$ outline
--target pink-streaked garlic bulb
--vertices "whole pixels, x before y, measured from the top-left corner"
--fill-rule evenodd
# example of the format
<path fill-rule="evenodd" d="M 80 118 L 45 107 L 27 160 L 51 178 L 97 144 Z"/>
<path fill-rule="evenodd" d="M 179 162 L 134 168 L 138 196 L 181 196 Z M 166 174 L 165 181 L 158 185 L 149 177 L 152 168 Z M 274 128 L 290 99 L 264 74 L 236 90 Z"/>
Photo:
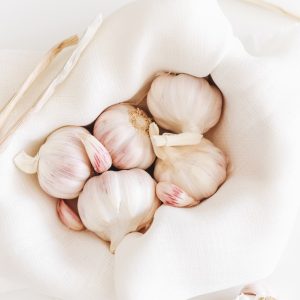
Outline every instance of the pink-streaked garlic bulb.
<path fill-rule="evenodd" d="M 204 78 L 199 78 L 185 74 L 174 75 L 165 73 L 159 76 L 153 81 L 147 97 L 147 105 L 156 123 L 165 129 L 175 133 L 190 132 L 197 132 L 202 134 L 206 132 L 218 122 L 221 115 L 222 107 L 222 95 L 218 88 L 212 85 Z"/>
<path fill-rule="evenodd" d="M 209 140 L 202 138 L 200 143 L 194 145 L 180 146 L 174 146 L 174 144 L 180 144 L 180 135 L 175 140 L 176 134 L 172 142 L 173 146 L 160 146 L 160 138 L 158 126 L 153 122 L 149 128 L 151 138 L 154 150 L 158 158 L 156 161 L 154 171 L 154 177 L 159 184 L 157 190 L 158 196 L 163 201 L 170 205 L 182 207 L 185 206 L 192 206 L 197 204 L 202 200 L 211 196 L 216 192 L 218 188 L 226 179 L 226 174 L 227 160 L 223 152 L 212 144 Z M 168 193 L 170 198 L 168 201 Z M 177 197 L 176 202 L 174 199 Z"/>
<path fill-rule="evenodd" d="M 33 174 L 37 173 L 40 186 L 46 193 L 55 198 L 72 199 L 77 198 L 85 183 L 92 174 L 94 169 L 97 173 L 101 173 L 109 169 L 112 163 L 109 153 L 101 143 L 85 129 L 81 127 L 72 126 L 68 126 L 59 129 L 49 135 L 45 143 L 40 148 L 35 157 L 30 156 L 24 152 L 19 153 L 14 160 L 17 167 L 24 172 L 29 174 Z"/>
<path fill-rule="evenodd" d="M 79 197 L 78 204 L 78 210 L 82 221 L 86 228 L 92 231 L 104 240 L 110 242 L 110 249 L 112 253 L 127 233 L 141 230 L 148 227 L 151 222 L 155 212 L 160 203 L 156 196 L 155 191 L 156 183 L 150 175 L 146 171 L 139 169 L 131 169 L 133 170 L 112 171 L 108 171 L 98 176 L 89 179 Z"/>
<path fill-rule="evenodd" d="M 116 168 L 123 169 L 128 169 L 137 168 L 146 169 L 155 161 L 155 155 L 153 151 L 149 135 L 149 127 L 151 120 L 144 111 L 129 104 L 118 104 L 110 107 L 99 116 L 94 127 L 94 135 L 106 148 L 109 152 L 112 158 L 113 164 Z"/>

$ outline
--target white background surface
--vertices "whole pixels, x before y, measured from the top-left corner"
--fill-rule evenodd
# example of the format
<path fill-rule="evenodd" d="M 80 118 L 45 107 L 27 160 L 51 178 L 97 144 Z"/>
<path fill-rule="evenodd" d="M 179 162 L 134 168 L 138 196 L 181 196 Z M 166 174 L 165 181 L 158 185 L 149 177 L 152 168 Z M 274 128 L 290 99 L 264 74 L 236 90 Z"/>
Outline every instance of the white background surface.
<path fill-rule="evenodd" d="M 21 49 L 37 51 L 44 51 L 67 36 L 82 31 L 99 12 L 107 15 L 120 6 L 132 0 L 21 0 L 12 0 L 8 1 L 0 0 L 0 49 Z M 250 50 L 255 52 L 257 44 L 256 39 L 266 40 L 275 32 L 293 25 L 295 21 L 281 16 L 275 12 L 268 12 L 263 9 L 248 4 L 244 4 L 237 0 L 219 0 L 220 4 L 233 25 L 235 31 Z M 290 242 L 277 268 L 271 276 L 266 280 L 278 296 L 278 299 L 287 300 L 298 299 L 297 292 L 300 281 L 300 216 L 291 237 Z M 233 299 L 238 288 L 196 298 L 198 300 L 228 300 Z M 13 293 L 11 298 L 6 298 L 7 300 L 12 299 L 24 300 L 29 299 L 34 300 L 32 297 Z M 46 299 L 40 295 L 35 299 Z M 264 31 L 259 30 L 264 26 Z"/>

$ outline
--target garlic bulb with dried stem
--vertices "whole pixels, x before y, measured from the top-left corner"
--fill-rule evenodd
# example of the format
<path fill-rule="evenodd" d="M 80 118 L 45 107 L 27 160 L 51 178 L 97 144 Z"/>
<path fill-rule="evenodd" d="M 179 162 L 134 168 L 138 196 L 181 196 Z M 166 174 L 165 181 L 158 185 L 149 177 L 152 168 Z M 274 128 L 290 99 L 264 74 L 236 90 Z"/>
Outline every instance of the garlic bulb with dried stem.
<path fill-rule="evenodd" d="M 14 160 L 17 167 L 24 172 L 29 174 L 33 174 L 37 173 L 40 186 L 47 193 L 53 197 L 67 199 L 73 199 L 78 196 L 88 178 L 89 178 L 94 170 L 99 173 L 103 172 L 109 169 L 112 163 L 111 158 L 108 152 L 102 144 L 85 129 L 81 127 L 72 126 L 68 126 L 59 129 L 49 135 L 45 143 L 40 148 L 36 156 L 32 157 L 24 152 L 19 153 Z"/>
<path fill-rule="evenodd" d="M 155 165 L 154 172 L 154 176 L 158 183 L 163 182 L 172 184 L 181 189 L 184 193 L 182 201 L 176 202 L 169 201 L 169 204 L 175 206 L 191 206 L 195 205 L 204 199 L 209 197 L 215 193 L 218 188 L 224 181 L 226 177 L 226 169 L 227 161 L 224 154 L 208 140 L 203 138 L 200 143 L 195 145 L 170 147 L 166 146 L 161 147 L 157 146 L 155 137 L 159 136 L 159 128 L 155 123 L 151 123 L 149 130 L 154 150 L 158 158 Z M 164 203 L 168 200 L 164 195 L 176 187 L 168 186 L 159 184 L 158 189 L 158 195 Z"/>
<path fill-rule="evenodd" d="M 176 133 L 187 132 L 192 132 L 205 133 L 217 123 L 221 115 L 222 105 L 222 93 L 214 86 L 210 85 L 206 79 L 194 77 L 190 75 L 184 74 L 175 75 L 171 74 L 164 74 L 157 77 L 153 82 L 147 97 L 147 101 L 148 107 L 157 124 L 163 128 Z"/>
<path fill-rule="evenodd" d="M 89 179 L 79 197 L 78 204 L 78 208 L 79 214 L 86 228 L 92 231 L 104 240 L 111 242 L 110 247 L 112 253 L 127 233 L 141 230 L 149 226 L 156 210 L 160 204 L 155 194 L 155 189 L 156 183 L 150 175 L 146 171 L 139 169 L 131 169 L 133 170 L 112 171 L 108 171 L 100 175 Z"/>
<path fill-rule="evenodd" d="M 109 152 L 112 158 L 113 164 L 116 168 L 123 169 L 128 169 L 137 168 L 146 169 L 155 161 L 155 155 L 153 151 L 148 131 L 151 120 L 144 111 L 129 104 L 119 104 L 112 106 L 102 113 L 97 120 L 94 127 L 94 135 L 106 148 Z"/>

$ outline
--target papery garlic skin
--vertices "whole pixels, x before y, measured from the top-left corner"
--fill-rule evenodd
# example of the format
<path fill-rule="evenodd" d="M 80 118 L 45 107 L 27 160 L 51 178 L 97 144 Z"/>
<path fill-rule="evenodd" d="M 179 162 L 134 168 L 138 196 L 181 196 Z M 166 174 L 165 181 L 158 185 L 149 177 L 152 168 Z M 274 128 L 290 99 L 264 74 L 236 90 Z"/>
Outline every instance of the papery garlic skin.
<path fill-rule="evenodd" d="M 222 93 L 214 86 L 210 85 L 206 79 L 194 77 L 190 75 L 184 74 L 175 75 L 171 74 L 164 74 L 159 76 L 153 81 L 147 97 L 147 101 L 148 107 L 157 124 L 163 128 L 176 133 L 187 132 L 194 132 L 205 133 L 219 121 L 222 109 Z"/>
<path fill-rule="evenodd" d="M 58 216 L 61 222 L 68 228 L 75 231 L 81 231 L 85 229 L 85 228 L 82 222 L 77 214 L 66 204 L 64 200 L 61 199 L 57 201 L 57 205 L 56 207 Z"/>
<path fill-rule="evenodd" d="M 88 178 L 92 175 L 94 165 L 96 171 L 106 171 L 111 165 L 111 159 L 109 154 L 100 142 L 95 138 L 85 129 L 81 127 L 72 126 L 68 126 L 59 129 L 49 135 L 45 143 L 40 148 L 36 157 L 31 157 L 23 152 L 16 156 L 15 163 L 18 168 L 26 173 L 37 173 L 40 186 L 46 193 L 55 198 L 72 199 L 76 198 L 79 194 Z"/>
<path fill-rule="evenodd" d="M 152 177 L 145 171 L 140 169 L 131 169 L 133 170 L 112 171 L 108 171 L 99 176 L 89 179 L 79 197 L 78 204 L 78 208 L 79 214 L 86 228 L 94 232 L 104 240 L 111 242 L 110 251 L 114 252 L 116 248 L 125 235 L 131 232 L 138 231 L 148 226 L 152 220 L 154 214 L 160 203 L 155 194 L 155 188 L 156 184 Z"/>
<path fill-rule="evenodd" d="M 97 120 L 94 127 L 94 135 L 106 148 L 109 152 L 112 158 L 114 167 L 121 169 L 128 169 L 137 168 L 146 169 L 154 162 L 155 158 L 150 139 L 148 130 L 151 120 L 144 111 L 131 105 L 122 103 L 112 106 L 102 113 Z"/>

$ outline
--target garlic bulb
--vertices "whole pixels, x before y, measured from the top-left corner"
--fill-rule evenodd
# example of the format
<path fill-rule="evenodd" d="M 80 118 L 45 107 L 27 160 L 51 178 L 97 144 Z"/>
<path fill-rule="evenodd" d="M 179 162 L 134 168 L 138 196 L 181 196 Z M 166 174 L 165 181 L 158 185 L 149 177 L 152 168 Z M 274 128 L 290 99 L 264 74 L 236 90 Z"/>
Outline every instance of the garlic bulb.
<path fill-rule="evenodd" d="M 154 137 L 159 135 L 159 128 L 154 122 L 150 126 L 150 134 L 153 144 L 154 150 L 158 158 L 155 165 L 154 172 L 154 176 L 157 182 L 167 182 L 177 186 L 185 192 L 185 199 L 191 199 L 187 206 L 195 205 L 202 200 L 209 197 L 216 192 L 216 191 L 226 178 L 226 166 L 227 162 L 224 154 L 208 140 L 203 138 L 199 144 L 187 146 L 167 147 L 168 146 L 158 147 L 155 143 L 155 139 Z M 176 205 L 175 201 L 172 205 Z"/>
<path fill-rule="evenodd" d="M 148 226 L 152 220 L 154 214 L 159 205 L 159 201 L 156 197 L 155 192 L 156 183 L 146 171 L 139 169 L 131 169 L 133 170 L 111 171 L 107 171 L 99 176 L 93 177 L 87 182 L 79 196 L 78 205 L 79 214 L 86 228 L 94 232 L 104 240 L 111 242 L 110 249 L 113 253 L 116 248 L 125 235 L 131 232 L 138 231 Z"/>
<path fill-rule="evenodd" d="M 57 201 L 57 205 L 56 210 L 57 208 L 57 213 L 61 222 L 68 228 L 75 231 L 81 231 L 85 229 L 85 228 L 78 215 L 66 204 L 64 200 L 61 199 Z"/>
<path fill-rule="evenodd" d="M 81 127 L 68 126 L 59 129 L 52 133 L 41 147 L 35 157 L 32 157 L 23 152 L 17 155 L 14 160 L 17 167 L 24 172 L 30 174 L 37 173 L 40 186 L 47 193 L 53 197 L 67 199 L 73 199 L 78 196 L 88 178 L 91 176 L 93 167 L 95 171 L 100 173 L 105 171 L 111 167 L 111 158 L 108 152 L 98 140 L 94 137 L 85 129 Z"/>
<path fill-rule="evenodd" d="M 150 139 L 148 130 L 151 120 L 144 111 L 129 104 L 119 104 L 112 106 L 100 115 L 95 124 L 94 131 L 95 137 L 104 145 L 111 155 L 114 166 L 120 169 L 126 169 L 137 168 L 146 169 L 154 162 L 155 158 Z"/>
<path fill-rule="evenodd" d="M 217 123 L 220 117 L 222 108 L 222 96 L 220 92 L 216 87 L 209 84 L 207 80 L 203 78 L 199 78 L 184 74 L 175 75 L 169 74 L 164 74 L 157 77 L 153 82 L 147 97 L 147 101 L 148 107 L 157 124 L 166 129 L 175 133 L 188 132 L 194 132 L 205 133 Z"/>

